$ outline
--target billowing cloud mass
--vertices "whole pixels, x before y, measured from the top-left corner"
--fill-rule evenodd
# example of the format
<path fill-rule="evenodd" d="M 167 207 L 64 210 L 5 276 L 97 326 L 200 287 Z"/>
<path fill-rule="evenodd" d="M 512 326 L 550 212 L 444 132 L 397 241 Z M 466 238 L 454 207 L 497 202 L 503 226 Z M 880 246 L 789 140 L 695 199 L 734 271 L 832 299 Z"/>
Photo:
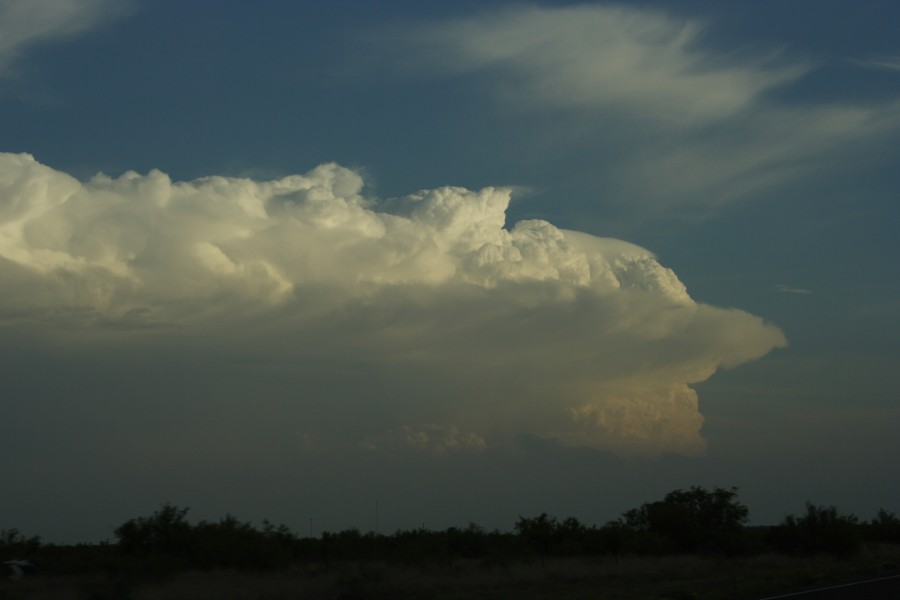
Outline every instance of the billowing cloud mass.
<path fill-rule="evenodd" d="M 108 20 L 126 13 L 130 10 L 133 4 L 132 0 L 0 0 L 0 75 L 8 65 L 24 48 L 37 42 L 79 34 Z"/>
<path fill-rule="evenodd" d="M 648 251 L 627 242 L 559 229 L 544 221 L 523 221 L 505 228 L 510 189 L 438 188 L 383 202 L 365 196 L 361 175 L 333 163 L 269 182 L 216 176 L 178 183 L 159 171 L 79 181 L 24 154 L 1 154 L 0 163 L 0 325 L 5 333 L 86 354 L 102 349 L 141 348 L 151 362 L 156 348 L 181 348 L 186 355 L 204 352 L 210 360 L 262 369 L 286 364 L 293 385 L 285 418 L 298 418 L 303 440 L 327 446 L 331 436 L 367 450 L 425 450 L 439 455 L 476 451 L 526 433 L 571 445 L 631 453 L 703 453 L 702 418 L 692 384 L 706 379 L 718 369 L 754 360 L 786 342 L 778 329 L 743 311 L 710 307 L 693 301 L 680 280 Z M 352 394 L 339 394 L 350 379 L 358 382 Z"/>

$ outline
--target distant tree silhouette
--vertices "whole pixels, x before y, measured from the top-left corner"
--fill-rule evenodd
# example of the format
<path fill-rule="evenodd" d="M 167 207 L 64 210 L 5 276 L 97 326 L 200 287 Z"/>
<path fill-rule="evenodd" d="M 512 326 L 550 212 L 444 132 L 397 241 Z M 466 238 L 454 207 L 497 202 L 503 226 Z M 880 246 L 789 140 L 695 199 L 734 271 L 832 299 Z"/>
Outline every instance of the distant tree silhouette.
<path fill-rule="evenodd" d="M 748 519 L 749 512 L 746 506 L 737 501 L 737 488 L 725 489 L 719 488 L 709 491 L 701 487 L 693 487 L 688 490 L 675 490 L 666 495 L 663 500 L 645 504 L 624 513 L 622 522 L 629 529 L 642 534 L 640 550 L 665 553 L 673 552 L 734 553 L 740 551 L 743 526 Z"/>
<path fill-rule="evenodd" d="M 556 553 L 564 556 L 571 556 L 583 554 L 589 551 L 589 541 L 588 541 L 590 530 L 577 519 L 573 517 L 569 517 L 557 524 L 555 532 L 555 549 Z"/>
<path fill-rule="evenodd" d="M 17 559 L 25 559 L 32 558 L 42 547 L 40 536 L 25 537 L 18 529 L 12 528 L 0 530 L 0 560 Z"/>
<path fill-rule="evenodd" d="M 448 561 L 458 558 L 475 558 L 483 555 L 486 533 L 483 528 L 474 523 L 470 523 L 465 529 L 461 529 L 453 527 L 447 529 L 445 533 L 446 539 Z"/>
<path fill-rule="evenodd" d="M 855 516 L 841 514 L 833 507 L 822 507 L 807 503 L 804 516 L 787 516 L 779 526 L 745 528 L 749 509 L 738 501 L 736 489 L 693 487 L 687 490 L 674 490 L 658 501 L 645 503 L 601 527 L 584 525 L 575 518 L 560 520 L 546 513 L 531 518 L 519 517 L 515 524 L 515 532 L 487 531 L 475 524 L 433 531 L 422 528 L 381 535 L 350 529 L 335 533 L 323 532 L 319 538 L 297 536 L 286 527 L 264 522 L 261 530 L 230 515 L 216 521 L 187 522 L 188 509 L 166 504 L 150 516 L 131 519 L 115 529 L 116 543 L 65 545 L 41 544 L 39 537 L 27 538 L 14 529 L 0 530 L 0 553 L 38 564 L 43 572 L 58 574 L 101 572 L 161 575 L 188 568 L 270 569 L 305 563 L 339 565 L 359 561 L 400 562 L 412 565 L 437 565 L 478 559 L 484 565 L 505 565 L 511 560 L 602 555 L 618 557 L 628 554 L 698 553 L 724 555 L 775 550 L 795 554 L 830 553 L 840 555 L 852 553 L 863 541 L 900 543 L 900 518 L 882 508 L 872 521 L 860 524 Z"/>
<path fill-rule="evenodd" d="M 285 526 L 276 527 L 266 521 L 262 532 L 228 514 L 217 522 L 202 521 L 196 525 L 192 525 L 185 519 L 189 509 L 166 504 L 151 516 L 129 520 L 115 530 L 119 547 L 125 554 L 168 559 L 199 568 L 227 567 L 244 568 L 268 568 L 287 564 L 293 557 L 296 538 Z"/>
<path fill-rule="evenodd" d="M 860 545 L 860 534 L 857 516 L 840 514 L 836 507 L 817 506 L 807 501 L 805 515 L 799 518 L 789 514 L 781 524 L 772 530 L 769 537 L 770 544 L 782 552 L 807 554 L 824 553 L 839 555 L 847 555 L 857 550 Z"/>
<path fill-rule="evenodd" d="M 615 520 L 607 523 L 596 531 L 596 541 L 595 545 L 597 553 L 608 554 L 612 554 L 617 561 L 628 547 L 630 542 L 634 537 L 634 531 L 626 525 L 620 520 Z"/>
<path fill-rule="evenodd" d="M 597 528 L 589 528 L 573 517 L 560 521 L 546 513 L 543 513 L 533 518 L 520 517 L 515 526 L 516 532 L 519 539 L 542 559 L 549 555 L 558 556 L 571 556 L 600 553 Z"/>
<path fill-rule="evenodd" d="M 535 550 L 542 561 L 548 555 L 555 536 L 558 525 L 557 520 L 546 513 L 542 513 L 538 516 L 530 519 L 528 518 L 520 517 L 516 523 L 515 528 L 518 535 L 523 540 Z"/>
<path fill-rule="evenodd" d="M 189 509 L 177 507 L 169 504 L 165 504 L 151 516 L 132 519 L 119 526 L 114 532 L 118 540 L 119 547 L 127 553 L 138 554 L 159 554 L 178 555 L 186 553 L 190 547 L 191 526 L 186 519 Z"/>
<path fill-rule="evenodd" d="M 876 516 L 867 526 L 867 538 L 873 541 L 888 543 L 900 543 L 900 519 L 893 513 L 881 508 Z"/>

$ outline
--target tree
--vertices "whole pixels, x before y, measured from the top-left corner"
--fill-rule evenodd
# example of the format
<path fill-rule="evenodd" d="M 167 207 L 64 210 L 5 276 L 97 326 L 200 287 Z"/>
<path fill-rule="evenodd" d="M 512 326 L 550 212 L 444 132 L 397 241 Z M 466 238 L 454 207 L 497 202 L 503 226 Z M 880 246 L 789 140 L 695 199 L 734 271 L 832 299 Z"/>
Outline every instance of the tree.
<path fill-rule="evenodd" d="M 737 501 L 737 488 L 725 489 L 719 488 L 709 491 L 701 487 L 693 487 L 688 490 L 675 490 L 666 495 L 662 501 L 646 503 L 639 508 L 626 511 L 623 516 L 625 526 L 636 532 L 643 533 L 648 550 L 658 552 L 675 552 L 734 553 L 740 550 L 743 527 L 747 520 L 749 512 L 746 506 Z"/>
<path fill-rule="evenodd" d="M 200 568 L 224 567 L 231 568 L 270 568 L 286 565 L 293 557 L 296 538 L 284 525 L 277 527 L 266 521 L 262 531 L 228 514 L 217 522 L 202 521 L 193 526 L 186 519 L 187 509 L 166 504 L 151 516 L 129 520 L 115 530 L 119 548 L 126 553 L 142 557 L 152 557 L 180 565 L 188 565 Z"/>
<path fill-rule="evenodd" d="M 193 528 L 191 538 L 191 562 L 196 566 L 207 568 L 214 567 L 239 568 L 271 568 L 287 565 L 293 556 L 293 543 L 295 538 L 286 527 L 276 528 L 267 522 L 263 531 L 259 531 L 249 523 L 243 522 L 228 514 L 217 522 L 202 521 Z"/>
<path fill-rule="evenodd" d="M 483 528 L 472 522 L 464 529 L 453 527 L 448 528 L 445 532 L 446 539 L 447 555 L 449 561 L 455 557 L 468 558 L 476 558 L 481 556 L 484 551 L 485 532 Z"/>
<path fill-rule="evenodd" d="M 868 535 L 869 539 L 879 542 L 896 543 L 900 543 L 900 520 L 894 513 L 881 508 L 876 516 L 868 525 Z"/>
<path fill-rule="evenodd" d="M 187 508 L 179 508 L 170 504 L 166 504 L 151 516 L 132 519 L 123 524 L 114 531 L 120 548 L 127 553 L 142 554 L 155 554 L 184 555 L 189 551 L 192 526 L 186 521 Z"/>
<path fill-rule="evenodd" d="M 834 507 L 817 506 L 807 501 L 805 515 L 799 518 L 789 514 L 781 524 L 772 531 L 769 537 L 770 543 L 778 549 L 785 552 L 806 554 L 825 553 L 840 555 L 850 554 L 858 549 L 860 545 L 858 521 L 854 515 L 843 515 Z"/>
<path fill-rule="evenodd" d="M 24 556 L 32 554 L 39 550 L 41 546 L 41 541 L 39 536 L 25 537 L 18 529 L 13 528 L 0 530 L 0 552 L 11 555 L 20 556 Z"/>
<path fill-rule="evenodd" d="M 555 535 L 558 524 L 556 518 L 548 515 L 547 513 L 542 513 L 537 517 L 531 519 L 520 517 L 515 526 L 516 531 L 519 536 L 536 550 L 542 561 L 548 554 Z"/>

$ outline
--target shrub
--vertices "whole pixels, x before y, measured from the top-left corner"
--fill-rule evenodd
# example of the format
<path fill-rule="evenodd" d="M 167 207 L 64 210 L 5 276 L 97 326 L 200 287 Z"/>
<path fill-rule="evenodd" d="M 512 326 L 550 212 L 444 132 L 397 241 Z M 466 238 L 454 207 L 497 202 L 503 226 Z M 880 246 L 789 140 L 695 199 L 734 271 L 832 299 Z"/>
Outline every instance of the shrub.
<path fill-rule="evenodd" d="M 780 551 L 797 554 L 805 554 L 824 553 L 836 555 L 846 555 L 858 550 L 860 543 L 858 522 L 856 516 L 839 514 L 837 508 L 818 506 L 807 502 L 805 515 L 799 518 L 789 514 L 781 524 L 773 529 L 769 538 L 770 544 Z"/>
<path fill-rule="evenodd" d="M 900 520 L 894 513 L 887 511 L 882 508 L 867 526 L 867 537 L 873 541 L 885 543 L 900 543 Z"/>
<path fill-rule="evenodd" d="M 13 556 L 23 558 L 31 555 L 38 551 L 41 547 L 40 536 L 26 537 L 16 528 L 0 530 L 0 552 Z"/>
<path fill-rule="evenodd" d="M 166 504 L 151 516 L 132 519 L 123 524 L 114 531 L 117 538 L 120 549 L 129 554 L 145 555 L 150 554 L 184 555 L 190 547 L 191 525 L 186 521 L 187 508 L 180 508 Z"/>
<path fill-rule="evenodd" d="M 217 522 L 203 522 L 192 526 L 186 519 L 187 509 L 166 505 L 149 517 L 131 519 L 115 530 L 119 547 L 125 554 L 173 560 L 185 565 L 202 568 L 224 567 L 231 568 L 268 568 L 287 565 L 293 556 L 293 545 L 296 539 L 285 526 L 277 528 L 266 522 L 262 531 L 229 515 Z"/>

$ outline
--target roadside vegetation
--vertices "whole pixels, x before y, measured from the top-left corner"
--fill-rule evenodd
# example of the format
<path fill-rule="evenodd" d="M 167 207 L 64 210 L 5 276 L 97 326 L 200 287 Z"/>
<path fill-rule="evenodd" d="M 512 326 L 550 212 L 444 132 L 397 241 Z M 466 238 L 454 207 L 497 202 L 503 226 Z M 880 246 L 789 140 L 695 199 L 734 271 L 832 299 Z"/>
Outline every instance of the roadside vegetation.
<path fill-rule="evenodd" d="M 765 527 L 747 527 L 749 513 L 734 489 L 692 487 L 625 512 L 620 518 L 602 525 L 586 525 L 574 518 L 558 519 L 547 514 L 518 518 L 512 531 L 486 530 L 474 524 L 434 531 L 423 528 L 379 535 L 353 529 L 304 538 L 286 527 L 264 522 L 259 528 L 229 515 L 217 521 L 190 522 L 187 508 L 165 505 L 149 516 L 134 518 L 114 529 L 115 542 L 63 546 L 44 543 L 13 529 L 0 531 L 0 562 L 14 559 L 34 564 L 19 580 L 0 580 L 0 598 L 92 599 L 211 598 L 222 599 L 488 598 L 697 599 L 750 599 L 841 582 L 900 574 L 900 518 L 883 509 L 868 523 L 829 507 L 807 504 L 804 514 L 787 516 L 780 525 Z"/>

